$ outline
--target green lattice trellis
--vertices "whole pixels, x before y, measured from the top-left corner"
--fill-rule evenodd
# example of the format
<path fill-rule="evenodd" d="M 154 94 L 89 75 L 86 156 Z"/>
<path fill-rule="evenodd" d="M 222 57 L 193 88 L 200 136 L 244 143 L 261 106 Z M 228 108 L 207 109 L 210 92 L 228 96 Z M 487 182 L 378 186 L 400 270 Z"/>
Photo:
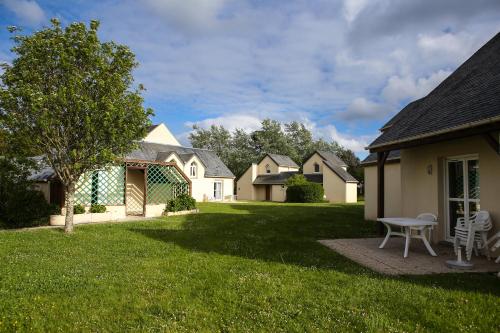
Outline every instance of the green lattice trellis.
<path fill-rule="evenodd" d="M 77 184 L 75 195 L 75 203 L 85 205 L 97 204 L 110 205 L 124 205 L 125 187 L 125 165 L 120 166 L 111 166 L 104 169 L 90 172 L 81 177 Z"/>
<path fill-rule="evenodd" d="M 176 168 L 170 165 L 149 165 L 147 169 L 147 196 L 146 200 L 147 204 L 159 204 L 166 203 L 171 199 L 182 194 L 189 194 L 189 185 Z"/>
<path fill-rule="evenodd" d="M 75 203 L 88 206 L 93 204 L 112 205 L 123 205 L 125 202 L 125 172 L 127 166 L 144 168 L 147 173 L 147 192 L 146 204 L 162 204 L 175 197 L 182 194 L 189 194 L 190 190 L 189 183 L 175 167 L 176 166 L 158 163 L 138 162 L 127 162 L 122 165 L 108 167 L 104 169 L 90 172 L 81 177 L 77 184 L 77 188 L 75 194 Z"/>

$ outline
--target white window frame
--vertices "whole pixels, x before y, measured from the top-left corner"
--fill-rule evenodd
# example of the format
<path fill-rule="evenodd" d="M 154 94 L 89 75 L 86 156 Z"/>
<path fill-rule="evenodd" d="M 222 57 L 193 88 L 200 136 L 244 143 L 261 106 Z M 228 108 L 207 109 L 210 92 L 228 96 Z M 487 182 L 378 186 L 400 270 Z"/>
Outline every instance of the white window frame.
<path fill-rule="evenodd" d="M 197 176 L 197 163 L 193 161 L 190 165 L 190 177 L 192 178 L 196 178 Z"/>
<path fill-rule="evenodd" d="M 271 173 L 270 165 L 268 164 L 266 164 L 265 169 L 267 174 Z"/>
<path fill-rule="evenodd" d="M 444 205 L 445 227 L 445 236 L 446 240 L 451 242 L 455 239 L 451 235 L 451 229 L 450 212 L 449 214 L 450 206 L 450 201 L 459 202 L 464 201 L 464 215 L 469 217 L 469 202 L 475 202 L 476 204 L 480 204 L 480 199 L 470 199 L 469 196 L 468 172 L 467 174 L 468 163 L 466 163 L 470 160 L 477 160 L 480 166 L 479 156 L 476 153 L 471 155 L 466 155 L 454 156 L 448 157 L 444 159 L 444 176 L 445 187 L 444 191 L 445 199 Z M 456 198 L 449 198 L 449 177 L 448 162 L 456 162 L 461 160 L 463 165 L 462 164 L 464 179 L 464 199 Z"/>
<path fill-rule="evenodd" d="M 214 189 L 213 187 L 214 200 L 222 200 L 223 196 L 223 182 L 221 181 L 214 181 Z M 220 196 L 218 199 L 217 195 L 217 191 L 219 191 Z M 217 189 L 217 185 L 219 186 L 219 190 Z"/>

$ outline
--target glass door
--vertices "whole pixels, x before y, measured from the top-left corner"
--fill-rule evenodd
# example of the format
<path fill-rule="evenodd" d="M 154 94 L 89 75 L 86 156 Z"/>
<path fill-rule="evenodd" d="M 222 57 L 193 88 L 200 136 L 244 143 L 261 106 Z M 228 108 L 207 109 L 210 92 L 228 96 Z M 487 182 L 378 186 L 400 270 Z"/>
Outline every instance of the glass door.
<path fill-rule="evenodd" d="M 214 199 L 217 200 L 222 200 L 222 182 L 214 182 Z"/>
<path fill-rule="evenodd" d="M 454 229 L 458 217 L 469 217 L 480 209 L 479 163 L 479 160 L 475 157 L 468 157 L 466 158 L 452 158 L 447 160 L 447 225 L 446 236 L 448 240 L 452 240 L 454 236 Z"/>

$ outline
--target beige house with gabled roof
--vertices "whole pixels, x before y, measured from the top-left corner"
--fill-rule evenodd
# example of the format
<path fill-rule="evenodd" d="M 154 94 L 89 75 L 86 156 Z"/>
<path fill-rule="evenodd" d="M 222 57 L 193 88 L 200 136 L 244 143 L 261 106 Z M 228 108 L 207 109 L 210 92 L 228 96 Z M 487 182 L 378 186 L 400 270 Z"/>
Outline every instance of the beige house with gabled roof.
<path fill-rule="evenodd" d="M 477 211 L 484 210 L 489 212 L 493 223 L 491 235 L 500 230 L 500 49 L 500 33 L 495 36 L 426 96 L 410 103 L 383 126 L 380 135 L 367 147 L 373 155 L 374 171 L 371 175 L 366 174 L 369 168 L 365 168 L 365 176 L 367 183 L 371 178 L 376 188 L 376 195 L 366 196 L 366 207 L 372 211 L 376 205 L 376 218 L 394 214 L 389 210 L 393 204 L 386 194 L 392 189 L 386 187 L 387 169 L 391 167 L 390 158 L 393 151 L 400 151 L 399 163 L 401 196 L 399 200 L 400 214 L 405 217 L 414 217 L 421 213 L 431 213 L 437 216 L 438 224 L 431 236 L 433 242 L 453 240 L 457 218 L 470 218 Z M 370 218 L 375 214 L 369 212 Z"/>
<path fill-rule="evenodd" d="M 286 181 L 292 176 L 300 173 L 300 167 L 289 156 L 274 154 L 267 154 L 257 163 L 252 164 L 236 182 L 238 200 L 247 200 L 270 201 L 282 202 L 286 201 Z M 329 152 L 321 151 L 316 151 L 306 159 L 303 165 L 303 174 L 309 181 L 319 183 L 323 185 L 325 192 L 325 200 L 332 202 L 357 202 L 357 180 L 347 172 L 347 165 L 334 154 Z"/>

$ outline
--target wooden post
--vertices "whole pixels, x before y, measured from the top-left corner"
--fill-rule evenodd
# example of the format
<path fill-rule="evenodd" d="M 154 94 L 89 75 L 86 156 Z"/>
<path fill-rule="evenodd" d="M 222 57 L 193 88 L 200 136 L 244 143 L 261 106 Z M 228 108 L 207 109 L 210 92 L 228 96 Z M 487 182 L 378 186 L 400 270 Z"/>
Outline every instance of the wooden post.
<path fill-rule="evenodd" d="M 386 152 L 378 152 L 377 155 L 377 218 L 381 218 L 385 217 L 385 204 L 384 200 L 385 188 L 385 163 L 388 156 L 390 152 L 384 151 Z M 379 233 L 383 235 L 384 229 L 383 224 L 379 222 Z"/>

